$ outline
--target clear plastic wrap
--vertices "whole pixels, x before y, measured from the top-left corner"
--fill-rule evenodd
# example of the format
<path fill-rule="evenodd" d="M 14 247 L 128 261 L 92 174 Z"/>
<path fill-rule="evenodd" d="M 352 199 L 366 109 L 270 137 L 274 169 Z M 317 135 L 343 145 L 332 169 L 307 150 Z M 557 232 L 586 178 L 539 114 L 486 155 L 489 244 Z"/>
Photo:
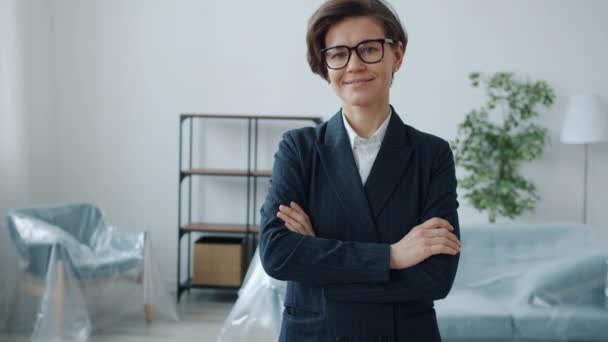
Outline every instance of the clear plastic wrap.
<path fill-rule="evenodd" d="M 265 341 L 276 341 L 279 336 L 281 320 L 286 288 L 286 283 L 270 277 L 266 274 L 261 264 L 258 250 L 256 250 L 238 295 L 238 299 L 225 321 L 218 338 L 218 342 Z"/>
<path fill-rule="evenodd" d="M 567 340 L 608 341 L 608 311 L 605 292 L 607 287 L 608 231 L 581 225 L 561 225 L 555 224 L 531 225 L 500 224 L 467 226 L 461 228 L 462 251 L 459 268 L 452 290 L 446 299 L 435 302 L 442 336 L 459 339 L 470 338 L 488 339 L 508 338 L 514 341 L 523 340 L 545 340 L 556 341 Z"/>
<path fill-rule="evenodd" d="M 154 259 L 149 236 L 146 232 L 129 233 L 121 231 L 106 222 L 102 211 L 90 204 L 69 204 L 13 210 L 6 216 L 6 224 L 20 257 L 19 273 L 14 292 L 8 309 L 7 328 L 13 331 L 31 334 L 31 341 L 86 340 L 93 329 L 101 328 L 124 320 L 129 317 L 151 320 L 158 318 L 177 319 L 176 306 L 169 293 L 163 289 L 158 266 Z"/>
<path fill-rule="evenodd" d="M 580 225 L 546 224 L 497 224 L 493 225 L 461 225 L 462 252 L 458 272 L 452 289 L 447 298 L 434 302 L 443 341 L 458 340 L 558 341 L 565 340 L 608 341 L 608 231 Z M 279 333 L 286 283 L 271 278 L 263 271 L 257 251 L 237 300 L 221 331 L 219 342 L 243 341 L 246 336 L 252 341 L 275 340 Z"/>

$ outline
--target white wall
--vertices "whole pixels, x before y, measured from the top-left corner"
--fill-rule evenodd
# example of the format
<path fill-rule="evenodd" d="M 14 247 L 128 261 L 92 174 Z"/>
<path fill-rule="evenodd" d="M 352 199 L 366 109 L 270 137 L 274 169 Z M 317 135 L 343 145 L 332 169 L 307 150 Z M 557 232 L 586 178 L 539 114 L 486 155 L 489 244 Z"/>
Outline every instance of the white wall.
<path fill-rule="evenodd" d="M 30 13 L 30 29 L 37 32 L 47 25 L 48 51 L 26 61 L 28 70 L 37 70 L 24 79 L 37 89 L 27 97 L 41 110 L 28 110 L 31 120 L 27 137 L 31 153 L 31 202 L 93 201 L 105 209 L 111 221 L 126 227 L 145 226 L 151 229 L 162 268 L 168 278 L 174 277 L 176 251 L 178 112 L 314 114 L 329 118 L 340 106 L 328 85 L 309 71 L 305 58 L 305 32 L 307 19 L 321 1 L 210 1 L 110 0 L 102 1 L 58 0 L 48 3 L 47 19 L 35 21 Z M 405 123 L 448 139 L 455 138 L 457 124 L 483 99 L 480 91 L 468 87 L 467 74 L 472 71 L 515 71 L 530 78 L 547 80 L 559 95 L 553 109 L 543 112 L 542 121 L 550 130 L 552 142 L 542 160 L 524 167 L 525 174 L 536 183 L 542 199 L 534 213 L 524 215 L 517 221 L 540 222 L 577 222 L 581 221 L 583 146 L 566 146 L 559 143 L 559 129 L 568 95 L 585 91 L 595 92 L 608 102 L 608 84 L 603 80 L 608 73 L 608 23 L 603 19 L 608 3 L 602 0 L 573 2 L 565 0 L 513 1 L 462 0 L 456 1 L 392 1 L 411 35 L 405 61 L 392 89 L 392 101 Z M 196 155 L 201 162 L 230 167 L 244 166 L 244 126 L 233 123 L 207 130 L 195 140 L 207 143 Z M 244 216 L 240 192 L 244 183 L 238 180 L 221 178 L 202 182 L 211 193 L 197 201 L 203 219 L 239 222 Z M 608 144 L 590 147 L 589 223 L 604 226 L 608 218 L 604 203 L 608 200 L 608 186 L 601 175 L 608 174 Z M 270 166 L 281 126 L 264 131 L 271 136 L 261 144 L 261 166 Z M 462 223 L 482 222 L 487 219 L 462 200 L 460 214 Z"/>
<path fill-rule="evenodd" d="M 23 41 L 18 12 L 18 0 L 0 1 L 0 47 L 0 275 L 0 327 L 2 327 L 10 293 L 14 285 L 16 253 L 4 224 L 4 218 L 6 213 L 10 208 L 26 204 L 29 200 L 28 153 L 26 138 L 24 73 L 21 45 Z"/>

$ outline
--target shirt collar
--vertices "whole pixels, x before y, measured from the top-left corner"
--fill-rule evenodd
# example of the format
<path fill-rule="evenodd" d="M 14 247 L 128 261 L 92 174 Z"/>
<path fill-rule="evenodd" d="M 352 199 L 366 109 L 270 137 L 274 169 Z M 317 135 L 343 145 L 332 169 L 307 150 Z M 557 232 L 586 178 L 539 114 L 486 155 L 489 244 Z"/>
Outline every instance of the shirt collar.
<path fill-rule="evenodd" d="M 342 110 L 342 114 L 343 122 L 347 132 L 351 146 L 351 148 L 358 144 L 369 142 L 376 142 L 381 143 L 385 135 L 392 113 L 392 109 L 389 105 L 389 113 L 387 117 L 381 125 L 372 135 L 369 139 L 365 139 L 361 137 L 357 134 L 349 123 L 343 111 Z"/>

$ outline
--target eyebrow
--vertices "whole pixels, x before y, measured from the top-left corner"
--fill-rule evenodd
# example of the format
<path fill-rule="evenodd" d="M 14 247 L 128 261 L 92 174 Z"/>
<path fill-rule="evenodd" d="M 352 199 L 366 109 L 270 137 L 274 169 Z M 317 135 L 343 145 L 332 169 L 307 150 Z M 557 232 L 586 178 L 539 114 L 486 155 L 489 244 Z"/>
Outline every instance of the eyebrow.
<path fill-rule="evenodd" d="M 371 41 L 375 41 L 383 39 L 386 39 L 386 37 L 382 37 L 384 38 L 368 38 L 361 40 L 357 43 L 353 45 L 339 44 L 335 45 L 331 45 L 324 47 L 323 46 L 320 50 L 328 49 L 330 48 L 342 46 L 349 47 L 351 48 L 356 46 L 364 42 Z"/>

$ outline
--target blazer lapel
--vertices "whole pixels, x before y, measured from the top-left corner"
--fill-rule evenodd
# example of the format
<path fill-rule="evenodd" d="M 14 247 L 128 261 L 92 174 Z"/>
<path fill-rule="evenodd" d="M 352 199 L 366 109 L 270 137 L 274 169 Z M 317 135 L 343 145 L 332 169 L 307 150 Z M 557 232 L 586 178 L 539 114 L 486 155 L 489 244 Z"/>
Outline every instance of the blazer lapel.
<path fill-rule="evenodd" d="M 412 155 L 413 149 L 409 143 L 406 134 L 406 127 L 398 115 L 393 109 L 386 133 L 375 161 L 368 177 L 364 188 L 375 218 L 380 214 L 387 201 L 397 187 L 408 165 L 409 160 Z"/>
<path fill-rule="evenodd" d="M 328 121 L 325 134 L 321 141 L 317 141 L 317 149 L 320 156 L 321 163 L 329 177 L 331 185 L 344 209 L 353 218 L 352 222 L 363 234 L 372 234 L 369 238 L 374 238 L 380 242 L 380 236 L 375 225 L 359 173 L 357 169 L 352 150 L 345 127 L 342 120 L 342 114 L 340 110 Z"/>

